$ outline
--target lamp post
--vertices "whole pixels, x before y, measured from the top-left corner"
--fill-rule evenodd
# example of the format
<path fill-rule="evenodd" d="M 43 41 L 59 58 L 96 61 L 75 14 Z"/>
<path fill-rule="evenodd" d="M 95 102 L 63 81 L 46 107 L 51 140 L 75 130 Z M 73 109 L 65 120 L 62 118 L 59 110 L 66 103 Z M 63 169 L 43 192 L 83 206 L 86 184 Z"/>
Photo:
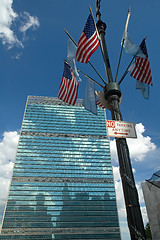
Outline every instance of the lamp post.
<path fill-rule="evenodd" d="M 145 233 L 140 207 L 137 190 L 135 184 L 130 158 L 129 152 L 126 140 L 125 138 L 116 138 L 116 143 L 119 161 L 120 171 L 124 195 L 126 210 L 127 214 L 127 218 L 130 235 L 132 240 L 139 239 L 146 240 Z M 120 99 L 122 94 L 118 83 L 113 81 L 111 69 L 106 45 L 105 36 L 106 24 L 101 20 L 100 5 L 101 0 L 97 0 L 96 3 L 97 28 L 100 36 L 101 47 L 107 78 L 108 83 L 104 86 L 104 96 L 109 105 L 109 107 L 112 116 L 112 120 L 122 121 L 122 115 L 120 109 Z"/>

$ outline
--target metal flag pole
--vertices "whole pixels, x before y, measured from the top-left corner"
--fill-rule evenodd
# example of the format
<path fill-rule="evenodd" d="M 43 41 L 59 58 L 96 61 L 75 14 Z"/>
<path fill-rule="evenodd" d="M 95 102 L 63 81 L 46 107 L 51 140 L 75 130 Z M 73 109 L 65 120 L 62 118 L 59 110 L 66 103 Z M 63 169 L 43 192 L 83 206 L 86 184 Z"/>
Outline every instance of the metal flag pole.
<path fill-rule="evenodd" d="M 141 213 L 140 208 L 137 189 L 136 190 L 135 182 L 132 170 L 128 146 L 125 138 L 116 138 L 116 143 L 119 161 L 120 171 L 124 195 L 129 230 L 130 232 L 131 240 L 146 240 L 144 227 Z M 122 117 L 120 109 L 120 98 L 122 94 L 120 90 L 119 84 L 117 82 L 113 82 L 111 69 L 110 66 L 105 39 L 105 34 L 106 24 L 101 20 L 100 5 L 100 0 L 96 0 L 96 6 L 97 26 L 99 33 L 101 42 L 102 50 L 103 57 L 108 81 L 104 88 L 104 96 L 109 105 L 112 117 L 112 120 L 122 121 Z"/>
<path fill-rule="evenodd" d="M 136 57 L 133 57 L 130 62 L 126 69 L 119 82 L 118 81 L 119 86 L 128 73 L 130 68 L 132 68 L 132 64 L 135 64 L 133 62 L 135 58 Z"/>
<path fill-rule="evenodd" d="M 85 77 L 97 84 L 99 86 L 103 88 L 103 86 L 91 77 L 89 76 L 85 73 L 79 69 L 77 70 L 82 73 Z"/>
<path fill-rule="evenodd" d="M 125 38 L 127 31 L 129 20 L 131 12 L 131 10 L 130 12 L 131 7 L 129 7 L 128 14 L 126 22 L 124 31 L 122 39 L 121 47 L 119 59 L 116 73 L 115 82 L 117 81 L 118 73 L 121 59 L 122 55 L 123 45 L 124 47 Z"/>

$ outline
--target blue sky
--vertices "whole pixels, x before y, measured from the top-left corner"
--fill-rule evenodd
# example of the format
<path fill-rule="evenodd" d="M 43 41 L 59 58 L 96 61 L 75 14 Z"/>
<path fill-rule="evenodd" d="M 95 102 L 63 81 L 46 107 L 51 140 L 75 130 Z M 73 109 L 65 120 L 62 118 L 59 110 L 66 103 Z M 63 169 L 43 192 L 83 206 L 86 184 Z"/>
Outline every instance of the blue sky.
<path fill-rule="evenodd" d="M 0 97 L 0 111 L 1 115 L 0 122 L 0 179 L 2 183 L 0 187 L 0 215 L 2 216 L 15 155 L 17 143 L 24 112 L 26 100 L 28 95 L 50 96 L 56 97 L 58 94 L 58 89 L 62 78 L 63 68 L 63 61 L 67 56 L 67 46 L 68 40 L 63 28 L 68 31 L 77 43 L 89 14 L 89 5 L 91 5 L 95 17 L 95 0 L 70 0 L 66 1 L 62 0 L 57 1 L 51 0 L 0 0 L 0 76 L 1 80 Z M 159 59 L 160 16 L 159 13 L 160 4 L 159 0 L 141 0 L 137 1 L 125 0 L 122 1 L 116 0 L 111 1 L 101 0 L 101 8 L 102 20 L 107 24 L 106 37 L 107 46 L 113 77 L 115 76 L 120 50 L 121 40 L 123 33 L 128 10 L 131 4 L 131 15 L 128 28 L 129 35 L 133 42 L 139 45 L 143 38 L 147 36 L 146 42 L 151 68 L 153 80 L 153 87 L 150 87 L 150 93 L 149 100 L 144 99 L 139 91 L 135 89 L 136 81 L 128 75 L 121 84 L 121 89 L 123 96 L 121 108 L 124 121 L 134 122 L 136 126 L 138 138 L 128 140 L 132 164 L 137 186 L 139 193 L 145 224 L 147 220 L 140 183 L 146 179 L 150 178 L 153 173 L 160 169 L 159 159 L 160 149 L 160 130 L 159 121 L 160 119 L 158 94 L 160 90 L 159 78 L 160 74 Z M 118 163 L 116 152 L 115 142 L 111 138 L 111 148 L 113 167 L 115 175 L 120 222 L 121 222 L 122 239 L 129 239 L 125 219 L 125 213 L 118 169 Z M 105 79 L 106 79 L 100 48 L 91 56 L 90 60 Z M 88 64 L 77 63 L 78 68 L 86 73 L 102 84 L 101 80 L 94 71 Z M 132 57 L 123 52 L 118 77 L 119 80 Z M 85 78 L 81 75 L 82 81 L 79 87 L 78 98 L 84 98 L 84 92 Z M 111 120 L 110 112 L 107 109 L 107 118 Z M 101 90 L 98 86 L 97 90 Z"/>

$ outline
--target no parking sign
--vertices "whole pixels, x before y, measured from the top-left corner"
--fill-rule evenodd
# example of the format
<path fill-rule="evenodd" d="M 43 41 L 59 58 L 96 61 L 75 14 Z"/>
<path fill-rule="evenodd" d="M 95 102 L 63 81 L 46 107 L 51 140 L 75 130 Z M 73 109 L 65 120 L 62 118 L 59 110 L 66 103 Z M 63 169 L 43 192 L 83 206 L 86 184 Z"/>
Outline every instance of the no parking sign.
<path fill-rule="evenodd" d="M 135 127 L 135 124 L 131 122 L 117 121 L 108 120 L 106 121 L 107 129 L 107 136 L 121 138 L 137 138 Z"/>

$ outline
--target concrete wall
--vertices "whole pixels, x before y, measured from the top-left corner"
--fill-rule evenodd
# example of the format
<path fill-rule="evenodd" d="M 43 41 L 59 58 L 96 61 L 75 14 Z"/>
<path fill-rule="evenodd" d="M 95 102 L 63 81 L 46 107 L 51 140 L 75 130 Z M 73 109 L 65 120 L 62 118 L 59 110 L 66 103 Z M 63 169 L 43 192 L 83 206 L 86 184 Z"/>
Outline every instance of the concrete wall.
<path fill-rule="evenodd" d="M 143 182 L 142 184 L 142 188 L 145 201 L 147 211 L 148 215 L 149 221 L 150 226 L 153 240 L 160 240 L 160 188 L 159 188 L 148 182 Z"/>

